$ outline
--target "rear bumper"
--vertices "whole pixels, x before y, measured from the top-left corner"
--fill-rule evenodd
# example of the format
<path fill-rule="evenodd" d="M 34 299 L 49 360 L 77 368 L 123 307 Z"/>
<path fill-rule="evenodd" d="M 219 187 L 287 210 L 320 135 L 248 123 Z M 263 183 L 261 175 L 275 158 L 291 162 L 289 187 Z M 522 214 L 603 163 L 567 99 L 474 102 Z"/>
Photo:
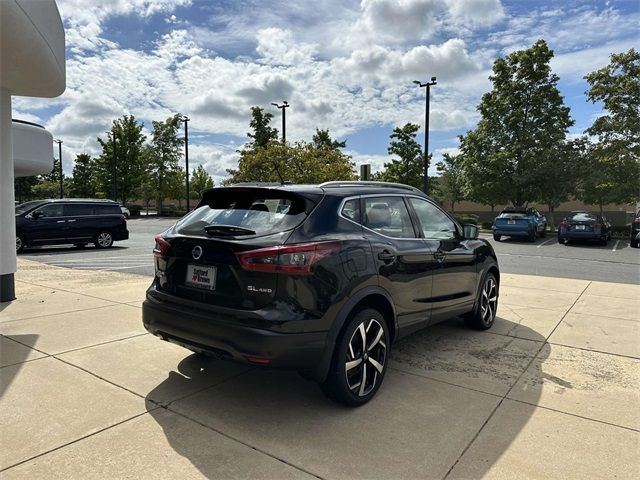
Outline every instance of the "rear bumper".
<path fill-rule="evenodd" d="M 529 228 L 525 229 L 511 230 L 505 228 L 495 227 L 493 233 L 496 235 L 508 236 L 517 237 L 528 237 L 531 231 Z"/>
<path fill-rule="evenodd" d="M 571 232 L 561 230 L 558 235 L 559 237 L 567 239 L 575 239 L 594 240 L 598 240 L 603 239 L 607 237 L 607 233 L 595 232 L 585 232 L 569 231 Z"/>
<path fill-rule="evenodd" d="M 283 333 L 232 323 L 225 319 L 206 312 L 195 311 L 184 306 L 161 301 L 148 295 L 143 305 L 143 325 L 152 334 L 171 342 L 192 350 L 244 363 L 256 364 L 255 359 L 252 363 L 246 356 L 263 358 L 266 366 L 278 368 L 304 370 L 313 370 L 321 360 L 327 342 L 327 332 L 293 333 Z"/>
<path fill-rule="evenodd" d="M 124 230 L 118 230 L 113 233 L 113 239 L 116 241 L 125 240 L 129 239 L 129 233 L 127 229 L 122 229 Z"/>

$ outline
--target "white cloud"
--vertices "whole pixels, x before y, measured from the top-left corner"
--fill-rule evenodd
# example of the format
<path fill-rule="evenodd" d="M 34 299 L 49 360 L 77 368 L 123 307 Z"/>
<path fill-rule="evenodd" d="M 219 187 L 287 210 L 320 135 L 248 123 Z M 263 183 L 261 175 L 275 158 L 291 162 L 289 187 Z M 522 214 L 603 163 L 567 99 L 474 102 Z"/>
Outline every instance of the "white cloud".
<path fill-rule="evenodd" d="M 256 50 L 260 57 L 259 62 L 275 65 L 296 65 L 305 62 L 311 61 L 316 48 L 312 45 L 296 42 L 291 31 L 277 28 L 267 28 L 259 31 L 257 35 L 258 44 Z"/>
<path fill-rule="evenodd" d="M 494 24 L 501 20 L 505 17 L 505 12 L 500 0 L 445 0 L 451 17 L 454 22 L 467 26 L 489 26 Z"/>

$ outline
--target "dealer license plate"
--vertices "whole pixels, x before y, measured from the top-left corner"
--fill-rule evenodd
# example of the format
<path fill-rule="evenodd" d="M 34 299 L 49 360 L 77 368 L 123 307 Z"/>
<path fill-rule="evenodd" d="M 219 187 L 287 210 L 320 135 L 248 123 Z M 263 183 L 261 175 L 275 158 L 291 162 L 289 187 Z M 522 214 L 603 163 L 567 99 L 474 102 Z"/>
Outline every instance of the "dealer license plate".
<path fill-rule="evenodd" d="M 513 225 L 517 222 L 514 220 L 508 220 L 507 224 L 508 223 L 509 225 Z"/>
<path fill-rule="evenodd" d="M 586 226 L 585 228 L 585 225 L 576 225 L 576 230 L 585 230 Z"/>
<path fill-rule="evenodd" d="M 216 272 L 217 270 L 215 266 L 205 266 L 193 264 L 188 264 L 186 273 L 185 284 L 189 286 L 210 290 L 215 290 L 216 282 Z"/>

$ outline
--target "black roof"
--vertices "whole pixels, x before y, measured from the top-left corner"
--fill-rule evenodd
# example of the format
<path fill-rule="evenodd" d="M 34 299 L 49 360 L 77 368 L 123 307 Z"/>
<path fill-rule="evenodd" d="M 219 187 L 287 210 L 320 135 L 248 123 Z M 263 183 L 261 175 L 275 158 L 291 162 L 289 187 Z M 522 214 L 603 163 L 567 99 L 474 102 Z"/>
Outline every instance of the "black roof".
<path fill-rule="evenodd" d="M 275 189 L 300 193 L 325 194 L 334 194 L 338 196 L 398 193 L 414 194 L 420 196 L 426 197 L 425 193 L 414 187 L 406 185 L 388 182 L 350 181 L 333 181 L 319 184 L 294 184 L 286 183 L 282 184 L 276 183 L 246 182 L 230 185 L 226 187 L 216 187 L 207 191 L 220 190 L 226 188 L 243 188 L 241 187 L 256 188 Z"/>

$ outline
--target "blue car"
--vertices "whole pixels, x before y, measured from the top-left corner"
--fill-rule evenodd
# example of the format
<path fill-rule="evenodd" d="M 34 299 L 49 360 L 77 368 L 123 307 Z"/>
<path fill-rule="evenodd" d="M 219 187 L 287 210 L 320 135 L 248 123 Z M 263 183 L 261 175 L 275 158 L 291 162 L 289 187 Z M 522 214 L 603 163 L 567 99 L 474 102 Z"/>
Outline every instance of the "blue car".
<path fill-rule="evenodd" d="M 537 209 L 529 207 L 506 207 L 494 221 L 493 236 L 495 241 L 500 241 L 503 236 L 525 238 L 533 242 L 538 236 L 543 237 L 546 235 L 547 221 L 546 217 L 539 213 Z"/>
<path fill-rule="evenodd" d="M 572 240 L 596 241 L 602 245 L 606 245 L 611 238 L 611 225 L 607 219 L 601 214 L 584 211 L 575 211 L 563 219 L 558 231 L 558 243 L 568 244 Z"/>

